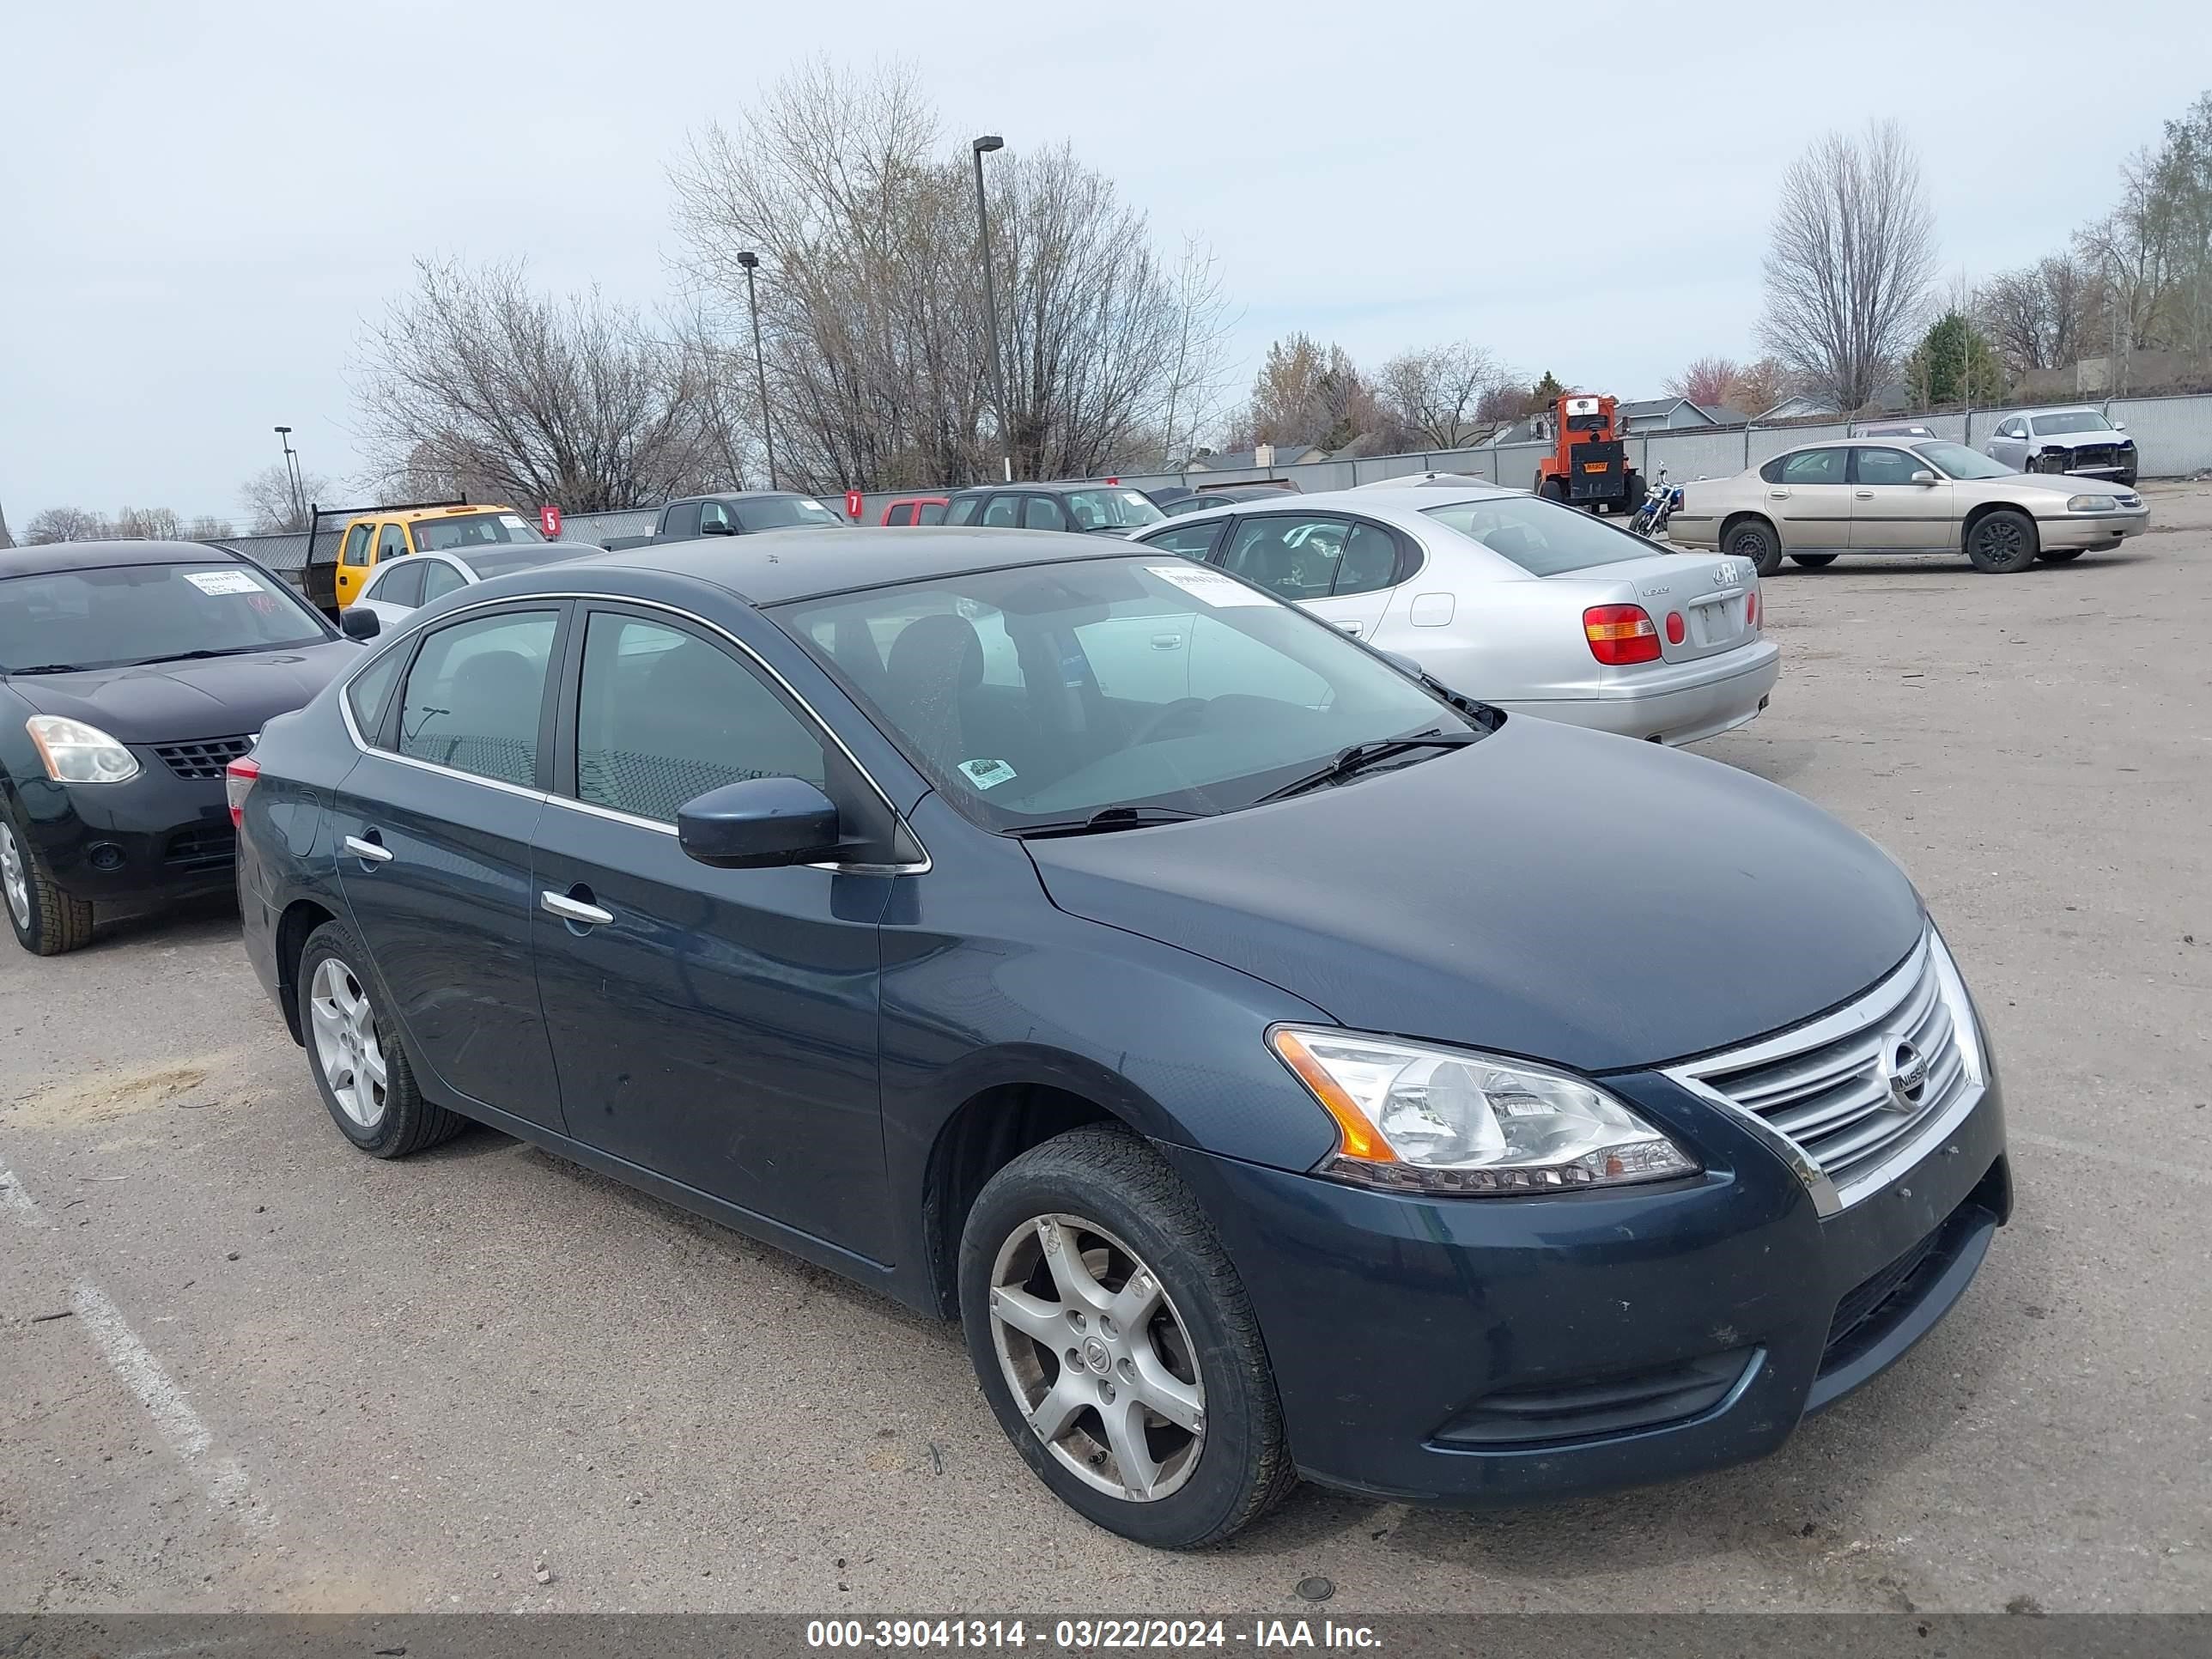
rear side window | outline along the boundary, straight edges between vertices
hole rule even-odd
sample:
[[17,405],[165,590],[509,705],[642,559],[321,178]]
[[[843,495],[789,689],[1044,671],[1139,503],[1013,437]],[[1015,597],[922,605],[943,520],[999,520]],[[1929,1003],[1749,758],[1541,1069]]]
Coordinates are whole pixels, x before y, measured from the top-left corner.
[[793,711],[750,669],[708,641],[683,629],[617,612],[596,612],[587,624],[577,714],[576,793],[584,802],[671,824],[685,802],[726,784],[767,776],[791,776],[823,787],[827,770],[822,744]]
[[1330,598],[1352,526],[1347,520],[1330,516],[1278,514],[1240,520],[1224,562],[1226,569],[1291,602]]
[[372,585],[368,595],[378,601],[410,607],[418,606],[423,603],[424,570],[410,559],[394,562],[381,572]]
[[440,628],[425,638],[405,678],[398,746],[400,754],[522,787],[537,787],[539,723],[558,615],[551,611],[502,613]]
[[1231,520],[1225,518],[1186,525],[1143,538],[1142,545],[1159,549],[1196,561],[1205,561],[1218,544]]
[[1783,458],[1778,476],[1779,483],[1796,485],[1839,485],[1844,483],[1849,451],[1840,448],[1822,448],[1799,452]]
[[368,562],[367,550],[371,532],[370,526],[366,524],[356,524],[348,530],[342,550],[340,562],[350,566],[361,566]]
[[422,577],[422,603],[425,605],[466,585],[461,574],[452,567],[441,562],[430,562],[426,565]]
[[1017,522],[1017,515],[1020,497],[1009,495],[1000,495],[993,497],[981,519],[982,525],[992,526],[1014,526]]
[[1353,523],[1332,588],[1333,598],[1374,592],[1389,586],[1397,580],[1398,549],[1393,538],[1379,526],[1362,522]]
[[388,522],[381,526],[378,537],[376,558],[380,561],[405,556],[410,551],[405,533],[400,525]]
[[391,692],[410,653],[403,647],[388,650],[350,682],[344,694],[356,728],[369,743],[375,744],[381,731],[384,714]]

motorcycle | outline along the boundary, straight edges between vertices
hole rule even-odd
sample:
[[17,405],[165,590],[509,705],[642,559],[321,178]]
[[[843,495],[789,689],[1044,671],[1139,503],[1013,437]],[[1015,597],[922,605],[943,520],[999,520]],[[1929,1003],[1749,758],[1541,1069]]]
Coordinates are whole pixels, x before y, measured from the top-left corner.
[[1656,481],[1648,489],[1645,499],[1637,507],[1627,527],[1633,533],[1655,540],[1664,535],[1672,513],[1679,507],[1682,500],[1682,486],[1668,484],[1667,467],[1662,465]]

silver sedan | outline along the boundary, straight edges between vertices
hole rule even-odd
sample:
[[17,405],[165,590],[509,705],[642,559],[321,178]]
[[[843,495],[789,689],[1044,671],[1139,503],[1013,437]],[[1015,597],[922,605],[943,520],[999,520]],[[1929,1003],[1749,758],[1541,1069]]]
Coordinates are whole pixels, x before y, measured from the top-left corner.
[[1778,673],[1778,648],[1760,633],[1759,576],[1744,559],[1657,551],[1651,544],[1574,509],[1478,482],[1434,475],[1280,501],[1246,501],[1177,518],[1137,537],[1139,544],[1218,566],[1305,608],[1380,650],[1410,659],[1443,686],[1510,710],[1674,744],[1705,738],[1750,721],[1765,705]]
[[578,542],[538,542],[478,546],[447,551],[423,551],[380,562],[364,589],[347,611],[378,617],[380,628],[389,629],[406,620],[411,612],[456,589],[513,572],[601,553],[605,550],[594,544]]

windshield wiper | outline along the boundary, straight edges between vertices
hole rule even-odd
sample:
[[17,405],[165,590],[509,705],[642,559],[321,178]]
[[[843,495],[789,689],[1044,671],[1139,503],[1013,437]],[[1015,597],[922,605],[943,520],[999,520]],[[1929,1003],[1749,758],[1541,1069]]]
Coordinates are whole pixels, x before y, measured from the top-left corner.
[[1378,740],[1353,744],[1340,751],[1328,765],[1259,797],[1255,805],[1281,799],[1349,778],[1374,763],[1419,748],[1460,748],[1479,741],[1487,734],[1480,732],[1449,733],[1432,730],[1406,738]]
[[1103,833],[1215,816],[1214,812],[1125,805],[1105,807],[1083,818],[1056,820],[1018,827],[1006,832],[1018,839],[1046,838]]
[[252,645],[222,649],[199,648],[140,659],[140,665],[160,663],[218,658],[236,654],[246,654],[277,648],[268,645]]
[[0,672],[11,676],[41,675],[88,672],[84,665],[64,663],[52,663],[4,670]]

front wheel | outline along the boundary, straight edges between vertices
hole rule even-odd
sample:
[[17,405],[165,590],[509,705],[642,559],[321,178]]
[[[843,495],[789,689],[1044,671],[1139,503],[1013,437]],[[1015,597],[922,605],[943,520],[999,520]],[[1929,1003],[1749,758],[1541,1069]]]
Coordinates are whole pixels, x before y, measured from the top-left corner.
[[11,927],[22,948],[37,956],[54,956],[76,950],[90,941],[94,928],[94,908],[91,902],[66,894],[55,882],[33,848],[5,811],[0,810],[0,885]]
[[2027,514],[2009,507],[1992,511],[1976,523],[1967,536],[1966,550],[1973,568],[1986,574],[2016,574],[2033,567],[2038,557],[2038,538],[2033,521]]
[[1127,1132],[1102,1126],[1078,1128],[1022,1153],[992,1178],[977,1199],[963,1227],[958,1285],[966,1343],[981,1388],[1002,1427],[1036,1475],[1068,1505],[1099,1526],[1154,1548],[1191,1549],[1222,1541],[1261,1515],[1294,1486],[1272,1372],[1249,1299],[1204,1211],[1158,1154]]
[[1825,568],[1833,563],[1838,556],[1832,554],[1800,554],[1789,556],[1794,563],[1804,568],[1816,569]]
[[1760,576],[1771,576],[1778,571],[1784,556],[1776,531],[1764,520],[1754,520],[1743,522],[1729,530],[1723,538],[1723,550],[1730,556],[1748,560]]

